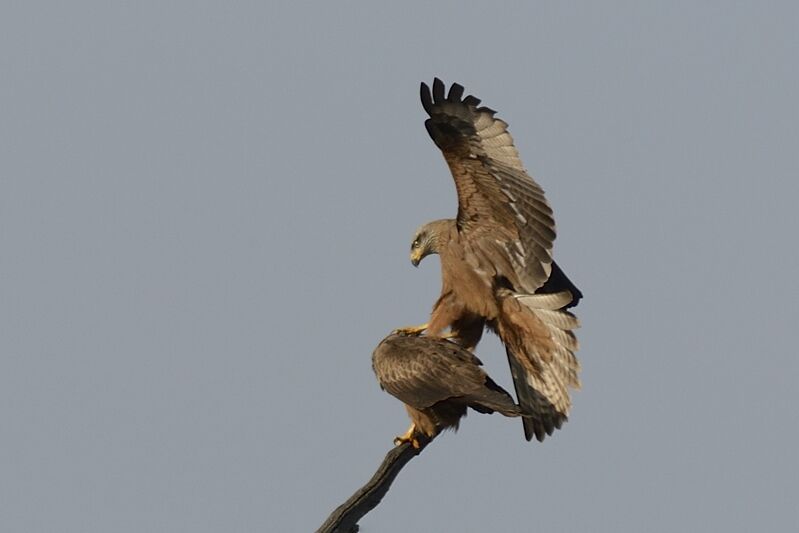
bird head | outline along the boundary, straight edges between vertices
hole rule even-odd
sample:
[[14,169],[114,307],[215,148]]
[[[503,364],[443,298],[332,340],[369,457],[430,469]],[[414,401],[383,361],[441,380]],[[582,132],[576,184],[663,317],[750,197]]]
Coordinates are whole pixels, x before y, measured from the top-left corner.
[[448,220],[437,220],[426,224],[422,226],[416,231],[411,246],[410,255],[411,263],[416,267],[427,255],[439,253],[439,247],[443,241],[449,238],[450,227],[454,227],[454,221]]
[[414,267],[418,267],[419,263],[428,255],[431,253],[430,246],[430,236],[421,228],[415,235],[411,245],[410,258]]

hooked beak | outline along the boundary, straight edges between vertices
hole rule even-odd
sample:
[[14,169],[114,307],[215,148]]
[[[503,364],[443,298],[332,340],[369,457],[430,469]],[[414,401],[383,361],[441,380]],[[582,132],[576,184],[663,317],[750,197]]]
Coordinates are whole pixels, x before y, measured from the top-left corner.
[[421,249],[416,249],[411,252],[411,262],[414,267],[418,267],[419,264],[422,259]]

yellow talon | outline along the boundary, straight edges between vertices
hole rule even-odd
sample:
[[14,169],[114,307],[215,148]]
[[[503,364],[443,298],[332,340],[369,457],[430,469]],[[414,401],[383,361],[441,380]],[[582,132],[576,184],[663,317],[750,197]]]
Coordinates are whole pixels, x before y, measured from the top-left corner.
[[421,325],[416,326],[412,326],[395,329],[392,333],[394,334],[408,336],[417,336],[424,332],[428,328],[428,324],[426,323]]
[[415,438],[416,428],[415,424],[411,424],[409,428],[405,434],[396,437],[393,442],[395,446],[399,446],[407,442],[411,444],[415,449],[419,449],[420,445],[419,441]]

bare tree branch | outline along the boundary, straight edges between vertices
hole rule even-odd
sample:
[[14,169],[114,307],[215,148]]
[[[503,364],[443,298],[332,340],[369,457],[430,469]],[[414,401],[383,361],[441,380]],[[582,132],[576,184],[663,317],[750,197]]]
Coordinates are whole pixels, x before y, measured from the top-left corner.
[[358,521],[366,514],[377,506],[388,491],[392,483],[402,468],[412,459],[420,453],[433,440],[420,435],[417,439],[420,446],[418,450],[408,443],[404,443],[390,450],[377,470],[370,480],[353,494],[349,499],[333,511],[316,533],[355,533],[359,530]]

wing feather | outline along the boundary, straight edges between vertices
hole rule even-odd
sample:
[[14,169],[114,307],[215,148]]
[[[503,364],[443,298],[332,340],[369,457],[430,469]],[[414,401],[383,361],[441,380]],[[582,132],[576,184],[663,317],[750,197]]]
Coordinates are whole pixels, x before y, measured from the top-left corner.
[[443,153],[455,181],[459,203],[457,221],[463,238],[477,241],[485,238],[505,242],[504,250],[511,258],[512,272],[499,272],[518,284],[517,290],[531,293],[544,284],[550,273],[552,259],[551,252],[556,233],[552,211],[541,188],[526,172],[515,147],[506,122],[495,117],[495,111],[486,107],[479,107],[480,100],[470,95],[463,98],[464,88],[458,84],[453,84],[445,98],[445,84],[436,77],[431,89],[422,82],[420,93],[423,107],[430,117],[425,123],[428,133]]
[[481,363],[472,353],[445,339],[434,337],[422,337],[391,335],[382,341],[373,354],[373,368],[381,387],[407,405],[420,410],[431,407],[440,402],[455,398],[468,405],[488,411],[496,410],[508,416],[517,416],[519,411],[509,394],[493,382],[480,367]]
[[467,361],[467,356],[472,356],[451,342],[440,338],[420,337],[390,336],[381,343],[373,354],[373,365],[379,381],[383,388],[406,404],[418,409],[423,409],[450,398],[463,395],[481,386],[485,381],[485,374],[475,362],[476,358]]

